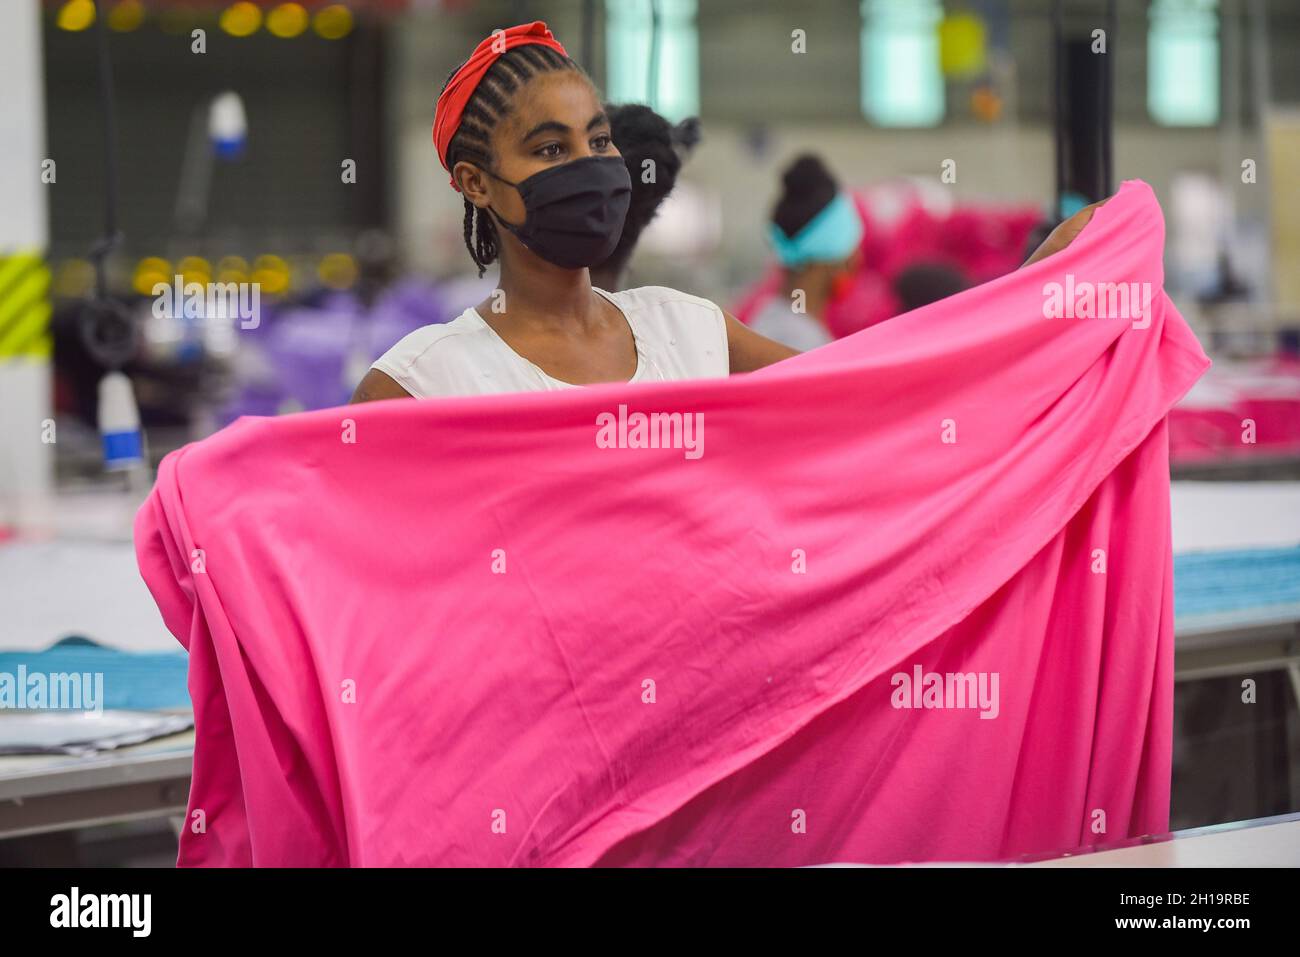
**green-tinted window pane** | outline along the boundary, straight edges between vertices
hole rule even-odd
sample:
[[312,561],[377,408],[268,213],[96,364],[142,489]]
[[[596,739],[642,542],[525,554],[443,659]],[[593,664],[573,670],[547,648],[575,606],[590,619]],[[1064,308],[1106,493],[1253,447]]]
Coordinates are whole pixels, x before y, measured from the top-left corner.
[[1150,10],[1150,25],[1148,35],[1148,111],[1157,123],[1173,126],[1215,125],[1220,113],[1220,80],[1217,0],[1153,0]]
[[940,58],[938,26],[943,11],[938,0],[862,0],[861,59],[861,101],[863,115],[875,125],[894,127],[924,127],[938,125],[944,117],[945,100]]
[[[696,20],[697,0],[659,0],[660,24],[657,68],[651,71],[652,21],[650,0],[606,0],[607,60],[606,96],[609,101],[619,103],[637,102],[648,105],[673,122],[699,113],[699,62]],[[652,71],[655,78],[655,90],[650,89]]]

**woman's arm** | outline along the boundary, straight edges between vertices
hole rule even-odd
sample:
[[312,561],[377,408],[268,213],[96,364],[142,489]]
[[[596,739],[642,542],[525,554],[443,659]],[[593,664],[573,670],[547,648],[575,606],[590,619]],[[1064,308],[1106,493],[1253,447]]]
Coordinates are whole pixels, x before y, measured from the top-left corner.
[[730,369],[731,373],[749,372],[801,353],[796,350],[768,338],[754,331],[724,310],[723,314],[726,320]]
[[412,396],[390,377],[377,369],[371,368],[357,386],[349,404],[378,400],[396,398],[412,398]]

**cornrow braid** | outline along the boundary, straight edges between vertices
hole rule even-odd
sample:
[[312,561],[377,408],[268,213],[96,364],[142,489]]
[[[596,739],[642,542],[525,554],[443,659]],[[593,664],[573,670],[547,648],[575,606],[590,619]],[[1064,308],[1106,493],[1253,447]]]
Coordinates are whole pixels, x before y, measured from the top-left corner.
[[[526,44],[509,49],[488,69],[464,108],[460,125],[448,145],[447,166],[454,169],[456,162],[467,161],[483,169],[491,169],[493,165],[490,143],[490,136],[502,118],[510,113],[515,94],[536,75],[570,70],[590,80],[585,71],[572,59],[551,48],[533,44]],[[464,240],[481,278],[487,266],[497,260],[499,250],[497,229],[487,210],[476,207],[469,199],[464,198]],[[444,84],[444,90],[457,71],[453,70]]]

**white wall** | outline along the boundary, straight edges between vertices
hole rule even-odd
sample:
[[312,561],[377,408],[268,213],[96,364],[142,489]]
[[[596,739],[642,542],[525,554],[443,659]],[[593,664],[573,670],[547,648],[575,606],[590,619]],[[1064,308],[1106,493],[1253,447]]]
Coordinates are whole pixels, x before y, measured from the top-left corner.
[[[47,191],[41,183],[41,161],[46,156],[39,5],[34,0],[7,5],[4,27],[0,32],[0,90],[4,90],[4,107],[0,111],[0,245],[0,257],[45,252],[47,244]],[[51,518],[53,447],[41,441],[42,422],[51,415],[52,385],[48,358],[0,357],[0,526],[10,525],[26,530],[46,528]]]

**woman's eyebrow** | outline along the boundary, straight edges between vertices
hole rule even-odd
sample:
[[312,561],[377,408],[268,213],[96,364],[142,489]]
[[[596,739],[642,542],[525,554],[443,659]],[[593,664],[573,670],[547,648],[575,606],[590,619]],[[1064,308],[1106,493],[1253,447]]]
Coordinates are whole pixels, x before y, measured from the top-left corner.
[[[549,131],[564,134],[571,132],[570,127],[556,120],[548,120],[538,124],[526,133],[521,140],[526,141],[539,133]],[[588,132],[603,123],[607,124],[609,119],[603,110],[592,117],[585,128]]]
[[526,141],[543,132],[554,132],[562,134],[570,133],[570,129],[567,125],[555,120],[549,120],[538,124],[521,137],[521,141]]

